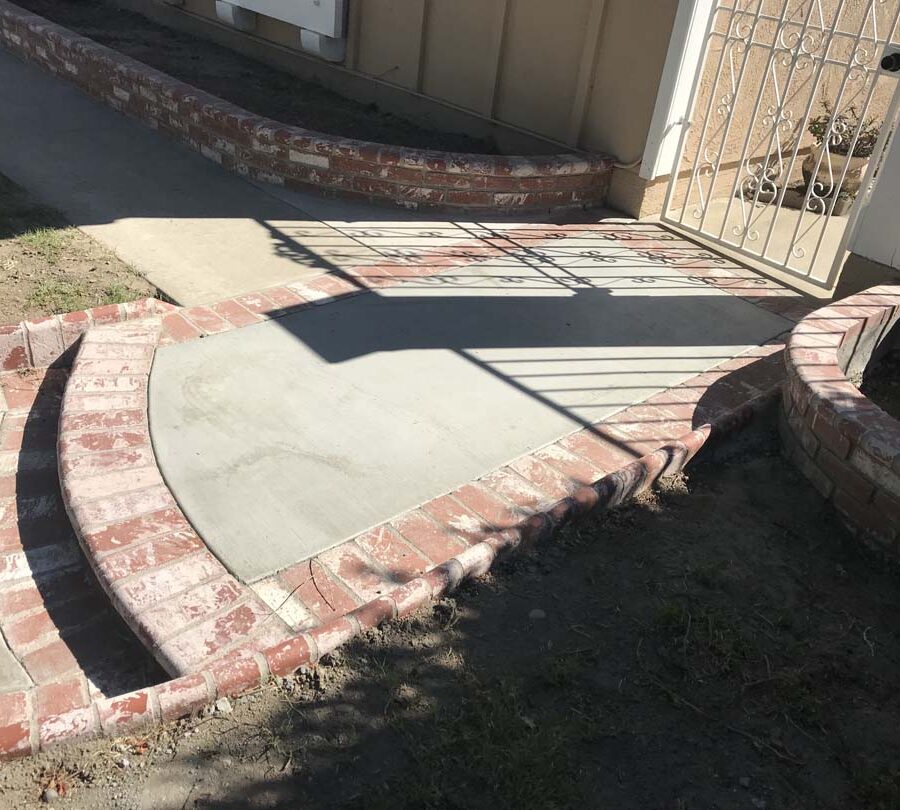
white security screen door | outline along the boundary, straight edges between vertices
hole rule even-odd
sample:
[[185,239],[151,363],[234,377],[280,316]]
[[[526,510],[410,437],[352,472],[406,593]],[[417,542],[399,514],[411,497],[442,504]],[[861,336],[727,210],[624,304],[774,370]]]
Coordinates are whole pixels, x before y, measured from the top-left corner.
[[707,28],[705,56],[693,90],[690,123],[682,138],[678,162],[669,185],[663,221],[709,242],[827,288],[833,283],[837,263],[874,179],[897,116],[900,46],[897,42],[900,0],[718,0]]

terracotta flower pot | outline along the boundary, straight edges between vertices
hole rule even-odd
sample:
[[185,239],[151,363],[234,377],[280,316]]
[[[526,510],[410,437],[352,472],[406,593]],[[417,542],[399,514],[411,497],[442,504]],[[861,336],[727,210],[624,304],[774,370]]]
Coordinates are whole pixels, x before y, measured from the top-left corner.
[[[818,163],[819,167],[816,178],[821,187],[821,196],[830,196],[839,189],[833,188],[841,179],[846,163],[847,169],[840,190],[854,196],[858,193],[870,159],[866,157],[853,157],[831,153],[822,157],[820,165],[819,157],[825,146],[819,145],[807,156],[802,165],[802,171],[805,182],[809,184]],[[829,160],[832,168],[829,173]]]

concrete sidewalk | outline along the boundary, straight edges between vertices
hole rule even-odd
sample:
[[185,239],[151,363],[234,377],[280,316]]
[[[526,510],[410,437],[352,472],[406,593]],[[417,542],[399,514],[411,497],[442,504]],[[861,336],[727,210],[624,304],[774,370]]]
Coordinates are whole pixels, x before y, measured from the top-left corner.
[[[613,229],[574,235],[442,274],[201,340],[158,349],[150,384],[150,426],[159,466],[189,520],[221,561],[243,581],[250,582],[311,557],[355,535],[576,430],[611,415],[736,356],[788,330],[792,322],[669,266],[665,251],[636,249],[610,236]],[[666,233],[653,226],[636,226],[641,246]],[[680,239],[668,248],[682,251],[687,260],[703,253]]]
[[[214,302],[243,293],[326,272],[385,261],[402,249],[414,250],[472,240],[465,224],[431,223],[424,217],[250,183],[88,97],[81,91],[0,49],[0,171],[111,249],[176,302],[185,305]],[[406,241],[403,228],[411,225],[430,235]]]

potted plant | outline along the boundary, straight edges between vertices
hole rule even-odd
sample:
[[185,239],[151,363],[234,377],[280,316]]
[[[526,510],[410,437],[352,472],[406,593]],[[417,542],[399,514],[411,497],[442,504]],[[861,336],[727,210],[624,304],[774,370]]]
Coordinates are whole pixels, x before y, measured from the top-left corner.
[[[846,111],[836,114],[825,102],[824,113],[810,120],[808,130],[815,138],[816,146],[803,162],[802,169],[805,182],[808,186],[815,171],[817,185],[815,189],[817,197],[832,197],[837,191],[840,197],[853,199],[858,192],[870,158],[876,146],[881,128],[874,117],[862,120],[856,108],[851,105]],[[835,187],[844,175],[840,189]],[[827,154],[823,154],[828,144]]]

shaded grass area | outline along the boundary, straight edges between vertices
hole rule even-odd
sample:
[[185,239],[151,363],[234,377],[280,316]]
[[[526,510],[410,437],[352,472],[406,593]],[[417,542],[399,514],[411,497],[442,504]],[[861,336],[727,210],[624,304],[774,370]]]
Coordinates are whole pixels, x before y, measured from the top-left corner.
[[826,503],[780,456],[777,438],[769,426],[708,454],[685,475],[668,480],[639,502],[568,528],[553,543],[502,563],[490,577],[468,585],[430,610],[371,632],[325,659],[321,666],[275,683],[217,712],[127,742],[128,769],[113,764],[78,775],[85,763],[99,762],[122,741],[66,750],[0,773],[0,789],[35,802],[48,771],[68,768],[71,807],[203,808],[571,808],[895,808],[900,806],[900,739],[898,575],[880,570],[853,545]]
[[113,253],[67,222],[60,213],[36,200],[23,189],[0,174],[0,325],[24,319],[122,302],[155,295],[156,289]]

